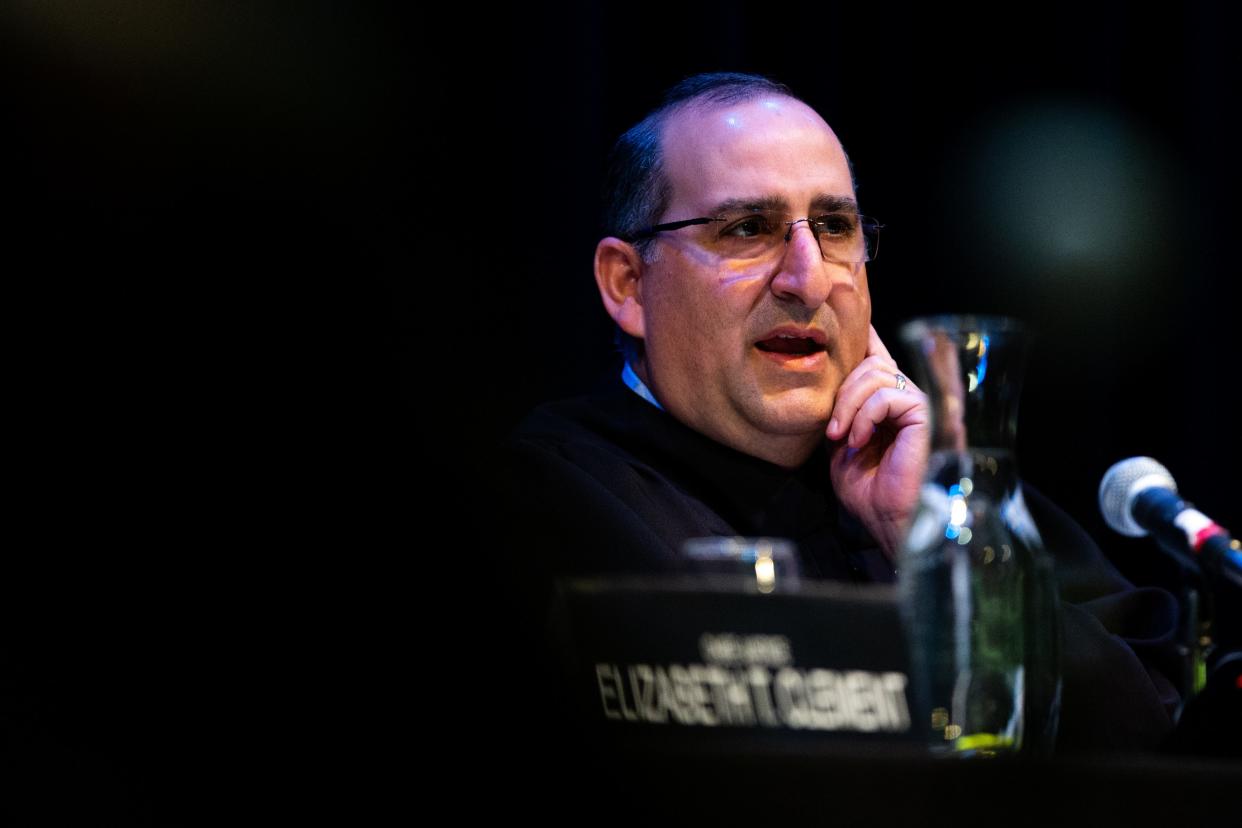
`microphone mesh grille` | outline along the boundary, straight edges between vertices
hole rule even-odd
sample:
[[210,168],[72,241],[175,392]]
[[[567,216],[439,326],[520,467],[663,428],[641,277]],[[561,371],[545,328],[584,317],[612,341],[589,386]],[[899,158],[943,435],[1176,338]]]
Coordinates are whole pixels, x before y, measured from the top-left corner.
[[1145,535],[1146,531],[1133,520],[1131,506],[1135,497],[1143,490],[1152,486],[1162,486],[1176,492],[1176,485],[1170,473],[1157,461],[1149,457],[1133,457],[1114,464],[1105,474],[1099,487],[1099,503],[1102,515],[1110,528],[1122,534],[1137,537]]

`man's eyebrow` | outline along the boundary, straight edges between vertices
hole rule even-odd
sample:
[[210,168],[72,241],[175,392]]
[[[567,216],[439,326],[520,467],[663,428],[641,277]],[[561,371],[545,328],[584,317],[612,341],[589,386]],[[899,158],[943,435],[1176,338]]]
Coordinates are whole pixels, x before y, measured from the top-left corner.
[[729,213],[740,212],[782,211],[788,209],[788,202],[780,196],[765,196],[761,197],[746,197],[726,199],[712,208],[710,215],[716,216]]
[[816,212],[858,212],[858,205],[856,200],[850,196],[822,194],[812,200],[812,210]]
[[[737,212],[789,211],[789,202],[781,196],[764,196],[760,197],[744,197],[727,199],[717,204],[708,214],[716,216]],[[851,196],[819,194],[812,201],[812,211],[817,213],[834,212],[858,212],[857,201]]]

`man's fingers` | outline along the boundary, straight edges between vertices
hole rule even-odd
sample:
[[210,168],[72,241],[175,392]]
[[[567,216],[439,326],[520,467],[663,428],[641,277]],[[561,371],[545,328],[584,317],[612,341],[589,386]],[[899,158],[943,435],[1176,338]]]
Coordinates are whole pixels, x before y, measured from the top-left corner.
[[878,359],[869,358],[853,372],[841,386],[836,399],[828,432],[830,439],[837,439],[847,432],[858,411],[874,393],[885,387],[895,387],[895,380],[892,372],[880,366]]
[[[888,358],[876,355],[867,358],[846,378],[838,392],[827,433],[829,438],[835,440],[846,434],[856,413],[874,393],[882,389],[896,389],[898,384],[896,378],[897,368]],[[919,393],[917,388],[907,380],[907,392]]]
[[879,336],[873,325],[869,325],[869,335],[867,356],[876,355],[881,356],[890,362],[894,362],[893,358]]
[[[854,426],[859,412],[880,391],[896,391],[898,384],[896,376],[899,370],[890,353],[873,326],[869,325],[867,356],[845,379],[838,391],[827,433],[828,439],[837,440],[850,436],[850,445],[855,445]],[[922,398],[921,392],[906,378],[906,388],[896,393],[909,394],[916,401]],[[868,437],[878,420],[861,427]]]
[[877,426],[886,421],[891,421],[900,427],[926,422],[926,414],[921,394],[893,389],[882,389],[875,392],[858,411],[854,417],[849,431],[848,446],[852,448],[858,448],[866,444],[874,432]]

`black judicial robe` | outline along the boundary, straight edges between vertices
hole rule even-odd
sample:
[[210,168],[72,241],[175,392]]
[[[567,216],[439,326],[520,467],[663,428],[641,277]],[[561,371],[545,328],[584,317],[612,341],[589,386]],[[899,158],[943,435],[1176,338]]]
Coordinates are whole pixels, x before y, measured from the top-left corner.
[[[508,506],[500,544],[507,578],[539,607],[546,600],[552,577],[564,575],[685,571],[680,547],[688,538],[708,536],[767,536],[788,538],[796,542],[803,576],[861,583],[895,581],[893,566],[852,516],[839,506],[831,488],[826,451],[817,452],[803,467],[790,471],[711,441],[619,384],[612,393],[540,406],[521,423],[505,445],[502,495]],[[1178,696],[1169,676],[1177,675],[1175,635],[1178,615],[1176,601],[1164,590],[1134,587],[1111,566],[1085,531],[1046,498],[1024,483],[1024,498],[1054,562],[1063,607],[1063,704],[1057,751],[1153,748],[1167,735]]]

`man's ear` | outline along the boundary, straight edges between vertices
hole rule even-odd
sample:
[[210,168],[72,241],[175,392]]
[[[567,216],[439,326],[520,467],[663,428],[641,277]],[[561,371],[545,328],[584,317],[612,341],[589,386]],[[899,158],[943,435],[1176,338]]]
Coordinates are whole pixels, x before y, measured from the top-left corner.
[[598,243],[595,254],[594,267],[596,281],[606,310],[623,331],[633,337],[640,339],[644,338],[645,326],[641,298],[640,281],[644,266],[641,258],[634,246],[615,237],[606,237]]

